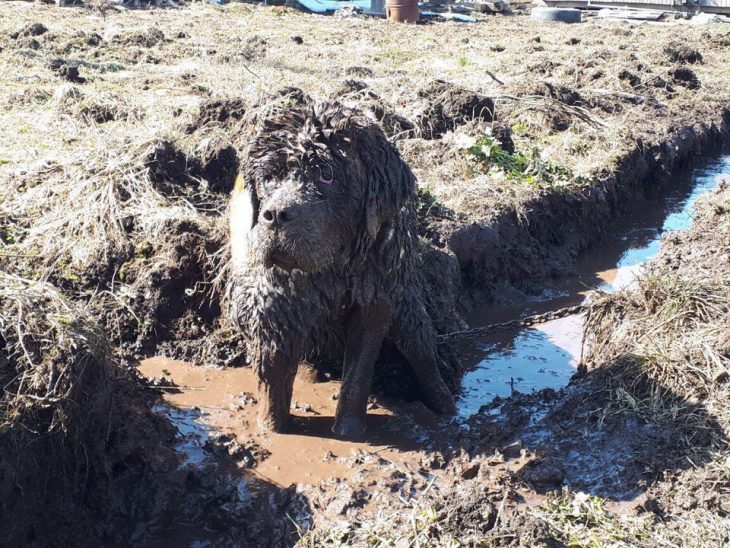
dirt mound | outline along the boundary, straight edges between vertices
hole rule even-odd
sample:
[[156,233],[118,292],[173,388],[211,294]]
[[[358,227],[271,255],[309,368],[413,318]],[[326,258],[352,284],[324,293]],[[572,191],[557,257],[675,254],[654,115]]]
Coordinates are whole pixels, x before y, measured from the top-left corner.
[[669,70],[669,75],[675,84],[690,89],[698,89],[701,85],[700,81],[695,72],[688,68],[684,67],[677,67]]
[[234,122],[242,120],[247,111],[247,105],[242,99],[234,98],[215,98],[204,101],[200,106],[198,114],[194,120],[188,127],[187,132],[191,133],[209,124],[218,124],[229,125]]
[[249,483],[230,470],[248,466],[265,457],[267,452],[253,443],[244,447],[222,436],[210,438],[203,449],[209,456],[196,467],[187,462],[186,453],[178,453],[182,435],[166,420],[150,411],[156,398],[152,392],[141,389],[136,379],[113,359],[111,346],[88,310],[72,303],[50,285],[0,273],[0,381],[5,389],[0,396],[0,523],[3,545],[69,545],[78,546],[152,544],[178,523],[198,523],[209,531],[224,531],[248,545],[292,545],[296,526],[309,516],[307,501],[293,489],[280,489],[260,481]]
[[420,136],[426,139],[437,139],[458,126],[473,120],[491,121],[493,117],[494,107],[493,99],[454,85],[442,80],[438,80],[417,93],[418,101],[418,107],[416,113],[410,118],[416,126]]
[[378,122],[386,135],[395,138],[407,138],[414,135],[415,125],[405,117],[397,114],[392,106],[388,104],[364,81],[353,79],[347,79],[331,94],[331,99],[359,108],[372,114]]
[[137,117],[136,113],[132,113],[124,107],[122,101],[117,101],[111,98],[105,98],[100,101],[94,100],[81,105],[78,111],[80,117],[89,123],[102,124],[114,121],[127,120],[132,116]]
[[[110,346],[91,313],[69,301],[50,285],[0,273],[0,381],[4,388],[0,401],[0,522],[3,532],[3,542],[11,544],[30,542],[47,544],[52,530],[53,542],[77,544],[66,536],[72,528],[80,532],[89,527],[90,508],[86,506],[86,496],[96,499],[95,490],[107,487],[115,464],[128,456],[124,448],[129,431],[138,428],[140,423],[130,410],[129,387],[131,382],[112,359]],[[74,527],[69,528],[65,512],[74,512]],[[97,509],[110,507],[108,499],[100,502]],[[149,454],[140,462],[148,462]]]
[[265,98],[258,106],[265,105],[268,100],[274,101],[281,100],[281,106],[298,107],[306,106],[314,102],[313,98],[298,87],[291,86],[287,86],[273,92],[269,98]]
[[440,534],[450,535],[455,538],[464,537],[480,538],[494,527],[497,517],[497,507],[501,493],[491,490],[483,484],[472,482],[465,482],[464,484],[455,486],[453,490],[435,501],[434,508],[442,517],[439,524]]
[[195,160],[192,167],[193,176],[199,176],[206,180],[208,190],[216,194],[227,197],[232,190],[240,162],[237,148],[233,145],[226,132],[214,132],[197,143],[192,153]]
[[[213,201],[222,207],[228,193],[232,190],[239,163],[238,151],[228,139],[225,132],[212,130],[204,137],[197,135],[193,142],[194,149],[188,153],[183,150],[180,145],[166,140],[159,141],[151,146],[151,150],[147,153],[144,165],[149,169],[150,179],[154,184],[156,189],[166,196],[188,196],[196,203],[204,207]],[[200,181],[201,177],[205,182],[205,186],[201,186]]]
[[23,27],[17,31],[10,34],[10,38],[14,40],[25,37],[40,36],[48,32],[48,28],[41,23],[33,23]]
[[673,42],[664,48],[664,53],[668,56],[670,61],[672,62],[684,64],[694,64],[703,62],[703,56],[698,50],[685,44]]
[[[220,313],[217,305],[211,306],[206,289],[203,285],[208,277],[207,257],[221,245],[209,232],[206,226],[187,220],[171,219],[161,227],[159,239],[148,243],[149,249],[144,252],[147,256],[128,263],[124,276],[129,280],[134,280],[132,287],[139,300],[138,310],[147,320],[142,337],[167,339],[176,334],[177,321],[193,310],[201,324],[209,322]],[[192,337],[200,334],[193,331]]]
[[152,27],[142,30],[124,32],[114,37],[113,42],[120,45],[127,46],[135,46],[147,48],[151,48],[168,41],[163,31],[157,27]]
[[173,196],[180,188],[193,184],[188,175],[189,158],[176,144],[170,141],[164,140],[153,144],[144,161],[144,165],[149,171],[149,176],[156,189],[166,196]]
[[531,95],[549,98],[563,103],[572,106],[581,104],[583,100],[580,94],[575,90],[567,86],[553,83],[542,80],[534,82],[529,85],[521,87],[517,90],[519,95]]

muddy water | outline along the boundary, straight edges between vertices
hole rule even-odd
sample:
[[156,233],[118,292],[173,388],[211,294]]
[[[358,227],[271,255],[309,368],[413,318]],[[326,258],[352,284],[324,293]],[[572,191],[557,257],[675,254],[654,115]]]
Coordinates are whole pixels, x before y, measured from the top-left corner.
[[[361,442],[338,440],[331,432],[340,384],[334,381],[314,382],[304,374],[297,377],[291,412],[294,418],[289,434],[262,433],[256,423],[256,382],[251,368],[211,369],[160,357],[143,360],[139,367],[140,372],[148,378],[164,378],[173,381],[179,389],[164,395],[164,404],[157,409],[166,415],[178,429],[177,449],[184,456],[184,464],[199,465],[211,456],[209,440],[211,435],[222,433],[233,437],[258,456],[256,468],[244,471],[248,477],[284,487],[301,483],[314,483],[335,478],[348,478],[351,474],[350,460],[360,452],[375,453],[383,459],[404,461],[402,452],[418,448],[418,424],[404,424],[394,416],[393,412],[377,406],[368,411],[368,440]],[[428,416],[424,412],[422,421],[427,422]]]
[[[368,438],[363,442],[338,440],[330,433],[340,385],[337,381],[315,382],[303,367],[294,385],[293,426],[288,434],[262,433],[256,425],[256,381],[250,368],[213,369],[157,357],[143,361],[138,368],[147,377],[164,377],[177,385],[177,390],[167,390],[156,411],[167,416],[178,429],[177,446],[184,467],[220,467],[218,474],[238,483],[244,500],[251,489],[266,489],[307,484],[310,497],[318,491],[325,495],[312,503],[324,513],[331,504],[330,495],[349,482],[400,493],[406,498],[429,489],[447,489],[451,481],[445,471],[431,468],[424,472],[422,458],[435,437],[427,435],[448,427],[446,418],[441,425],[421,404],[383,401],[368,411]],[[695,199],[716,187],[722,174],[730,174],[730,154],[712,159],[700,168],[681,174],[657,196],[634,206],[608,230],[602,241],[578,261],[576,278],[559,282],[538,296],[516,305],[480,310],[468,320],[474,325],[510,320],[529,313],[542,312],[579,303],[591,288],[614,290],[632,281],[645,261],[658,251],[660,238],[665,232],[690,227]],[[464,361],[472,367],[464,378],[458,413],[463,417],[470,416],[497,396],[509,396],[513,391],[528,392],[548,387],[557,389],[565,385],[573,374],[581,353],[582,317],[576,315],[512,333],[504,333],[463,346]],[[162,533],[159,545],[193,546],[219,540],[220,534],[208,532],[195,524],[176,524]],[[256,461],[244,460],[219,465],[220,439],[235,440]],[[361,508],[377,508],[379,497],[363,502]],[[393,483],[393,477],[408,477],[403,486]],[[525,462],[515,459],[504,466],[519,467]]]
[[[669,232],[689,228],[692,223],[694,206],[698,198],[716,188],[722,178],[730,175],[730,153],[711,158],[699,167],[679,173],[656,195],[632,205],[613,225],[599,243],[578,260],[576,277],[557,284],[539,296],[519,305],[486,308],[474,312],[467,320],[474,326],[511,320],[529,314],[545,312],[581,302],[590,289],[613,291],[630,285],[641,271],[642,265],[659,251],[662,236]],[[469,371],[462,380],[463,391],[458,404],[460,416],[470,416],[496,397],[508,397],[515,391],[524,393],[545,388],[559,388],[566,385],[573,374],[581,356],[583,319],[579,314],[528,328],[487,337],[464,345],[462,351]]]

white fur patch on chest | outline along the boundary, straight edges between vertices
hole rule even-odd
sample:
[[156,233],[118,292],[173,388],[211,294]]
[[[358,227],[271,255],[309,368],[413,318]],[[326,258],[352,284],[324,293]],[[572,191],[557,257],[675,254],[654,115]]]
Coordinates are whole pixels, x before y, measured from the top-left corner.
[[232,260],[234,264],[243,266],[248,263],[250,252],[250,244],[251,234],[255,221],[256,212],[251,191],[248,187],[237,184],[230,203],[229,222],[229,228],[231,255]]

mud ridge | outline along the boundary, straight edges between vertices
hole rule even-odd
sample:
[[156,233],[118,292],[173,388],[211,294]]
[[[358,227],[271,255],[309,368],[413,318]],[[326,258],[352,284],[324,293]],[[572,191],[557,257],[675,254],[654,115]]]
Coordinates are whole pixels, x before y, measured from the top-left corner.
[[443,221],[433,230],[455,255],[460,268],[463,291],[458,302],[466,310],[493,300],[497,289],[504,289],[505,284],[518,290],[515,295],[539,293],[545,281],[573,273],[575,257],[599,238],[610,221],[621,213],[625,201],[641,199],[666,181],[670,173],[691,163],[698,155],[718,148],[730,140],[730,105],[709,116],[707,122],[692,122],[653,142],[637,141],[636,148],[618,160],[615,167],[603,169],[596,182],[581,190],[571,191],[547,190],[526,204],[521,220],[514,211],[505,212],[488,224],[475,222],[466,225],[459,221]]

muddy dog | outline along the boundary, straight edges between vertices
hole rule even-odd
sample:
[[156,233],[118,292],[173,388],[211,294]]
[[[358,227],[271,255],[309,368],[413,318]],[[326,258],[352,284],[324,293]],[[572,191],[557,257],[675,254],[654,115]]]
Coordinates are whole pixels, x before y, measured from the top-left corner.
[[230,225],[231,271],[227,291],[230,316],[245,334],[249,356],[259,380],[261,426],[278,431],[286,429],[294,380],[300,359],[315,348],[337,341],[344,350],[343,377],[333,431],[343,438],[363,435],[374,366],[385,336],[392,340],[414,369],[427,405],[437,412],[452,413],[456,410],[452,396],[440,375],[437,362],[436,333],[425,307],[419,275],[419,243],[415,228],[415,176],[377,125],[361,112],[335,103],[318,103],[311,106],[283,111],[267,121],[252,143],[234,189],[229,210]]

